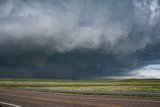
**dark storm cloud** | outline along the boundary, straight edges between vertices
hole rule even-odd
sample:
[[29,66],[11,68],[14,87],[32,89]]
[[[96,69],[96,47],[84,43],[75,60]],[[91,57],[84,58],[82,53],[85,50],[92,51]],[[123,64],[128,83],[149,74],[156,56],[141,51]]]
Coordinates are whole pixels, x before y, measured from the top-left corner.
[[152,61],[153,59],[142,60],[142,55],[149,52],[154,54],[153,46],[158,46],[160,41],[160,11],[159,0],[127,0],[123,1],[117,0],[44,0],[0,0],[0,72],[0,76],[5,77],[9,76],[32,77],[88,77],[116,75],[121,75],[130,69],[134,67],[140,66],[149,61]]

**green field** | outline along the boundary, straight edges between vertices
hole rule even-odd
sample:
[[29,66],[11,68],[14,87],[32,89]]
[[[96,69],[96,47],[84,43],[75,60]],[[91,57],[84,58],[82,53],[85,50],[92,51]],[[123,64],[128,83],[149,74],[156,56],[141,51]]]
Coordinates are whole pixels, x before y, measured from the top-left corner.
[[159,97],[160,97],[160,80],[148,79],[134,79],[116,80],[76,80],[58,79],[21,79],[5,78],[1,78],[0,81],[0,88],[14,88],[31,90],[44,91],[58,92],[67,93],[87,94],[91,94],[108,95],[123,95],[140,96]]

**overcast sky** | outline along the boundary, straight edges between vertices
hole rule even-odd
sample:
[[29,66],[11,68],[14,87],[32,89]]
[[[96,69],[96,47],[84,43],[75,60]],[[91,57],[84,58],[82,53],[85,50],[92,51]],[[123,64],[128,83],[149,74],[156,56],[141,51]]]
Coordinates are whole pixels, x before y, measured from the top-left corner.
[[15,77],[50,78],[97,78],[115,76],[124,76],[142,78],[160,78],[160,0],[0,0],[0,77]]

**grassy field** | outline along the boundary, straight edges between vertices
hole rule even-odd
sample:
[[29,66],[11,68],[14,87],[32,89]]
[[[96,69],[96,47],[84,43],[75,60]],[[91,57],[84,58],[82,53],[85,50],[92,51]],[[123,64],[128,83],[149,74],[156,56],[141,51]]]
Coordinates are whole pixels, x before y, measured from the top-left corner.
[[111,95],[120,95],[143,96],[160,97],[160,80],[148,79],[134,79],[116,80],[76,80],[58,79],[22,79],[4,78],[0,78],[0,88],[13,88],[24,89],[42,91],[60,92],[67,93],[88,94],[92,94]]

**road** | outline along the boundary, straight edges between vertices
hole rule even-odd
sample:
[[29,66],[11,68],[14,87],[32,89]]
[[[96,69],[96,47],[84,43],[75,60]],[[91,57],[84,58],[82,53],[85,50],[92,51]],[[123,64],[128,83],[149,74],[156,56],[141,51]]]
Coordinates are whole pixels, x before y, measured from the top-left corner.
[[145,98],[137,97],[129,97],[103,96],[87,95],[83,95],[65,94],[58,93],[44,92],[37,92],[24,90],[10,89],[1,88],[0,91],[0,107],[160,107],[160,99]]

